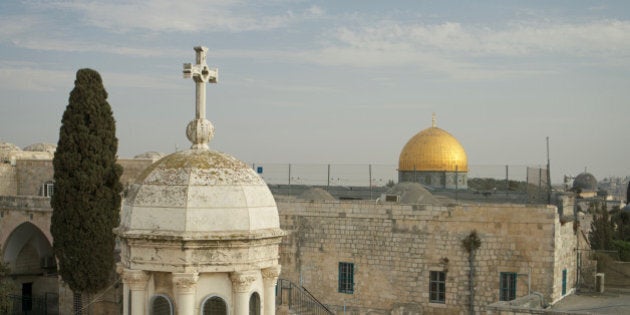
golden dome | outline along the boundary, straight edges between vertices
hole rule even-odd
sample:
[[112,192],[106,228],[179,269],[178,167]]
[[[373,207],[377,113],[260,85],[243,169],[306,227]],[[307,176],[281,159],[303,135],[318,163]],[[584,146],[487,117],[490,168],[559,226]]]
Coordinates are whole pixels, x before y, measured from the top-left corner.
[[440,128],[436,127],[434,122],[433,126],[422,131],[413,136],[406,144],[402,150],[399,159],[399,171],[432,171],[467,172],[468,168],[466,152],[457,139],[447,132]]

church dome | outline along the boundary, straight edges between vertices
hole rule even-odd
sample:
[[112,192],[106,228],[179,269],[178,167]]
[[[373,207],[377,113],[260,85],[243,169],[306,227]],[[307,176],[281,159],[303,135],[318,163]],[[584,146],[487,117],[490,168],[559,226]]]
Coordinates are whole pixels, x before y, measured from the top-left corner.
[[423,130],[412,137],[403,148],[399,158],[399,171],[432,171],[467,172],[468,168],[466,152],[458,140],[449,133],[444,130],[434,126]]
[[209,239],[228,235],[275,234],[279,229],[279,219],[274,198],[265,182],[246,164],[227,154],[209,150],[190,149],[171,154],[154,163],[143,172],[132,186],[125,200],[120,231],[125,234],[156,235],[179,237],[186,239]]
[[573,186],[574,189],[580,189],[583,191],[597,191],[597,181],[595,177],[591,174],[586,172],[580,174],[574,179]]

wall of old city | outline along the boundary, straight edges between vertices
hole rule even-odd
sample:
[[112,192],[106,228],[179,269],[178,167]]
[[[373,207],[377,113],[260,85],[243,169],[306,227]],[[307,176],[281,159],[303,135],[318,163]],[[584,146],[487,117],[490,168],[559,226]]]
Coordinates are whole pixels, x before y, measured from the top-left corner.
[[17,195],[17,174],[15,166],[8,163],[0,163],[0,196],[7,195]]
[[[340,311],[360,313],[466,313],[469,301],[469,270],[468,255],[461,242],[475,229],[482,240],[475,259],[475,311],[482,311],[485,305],[498,301],[500,272],[517,272],[517,297],[529,294],[528,280],[531,276],[531,291],[541,292],[549,300],[556,296],[554,284],[558,277],[554,260],[556,256],[568,257],[573,250],[569,242],[572,232],[560,225],[556,207],[494,204],[438,206],[424,205],[376,204],[372,202],[304,202],[290,198],[277,198],[281,227],[289,233],[281,245],[282,277],[302,284],[324,303]],[[446,271],[446,298],[444,304],[429,303],[429,283],[430,271]],[[338,293],[338,262],[354,262],[354,294]],[[553,245],[557,233],[562,233],[569,247],[558,249]]]
[[25,160],[21,159],[16,161],[17,177],[17,195],[42,196],[42,188],[45,183],[53,181],[53,171],[52,160]]

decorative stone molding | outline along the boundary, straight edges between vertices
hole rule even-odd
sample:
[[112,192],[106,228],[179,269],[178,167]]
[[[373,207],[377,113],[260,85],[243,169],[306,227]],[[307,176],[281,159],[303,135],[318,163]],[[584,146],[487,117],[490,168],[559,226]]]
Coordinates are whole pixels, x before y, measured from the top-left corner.
[[190,273],[172,273],[172,280],[177,290],[182,293],[191,293],[195,291],[197,283],[199,277],[197,272]]
[[261,270],[263,278],[263,282],[264,281],[266,286],[275,286],[277,280],[280,274],[281,270],[281,266],[280,265],[276,265],[271,267],[267,268]]
[[256,276],[254,272],[230,272],[230,278],[232,282],[232,286],[233,292],[238,293],[248,292],[252,283],[256,280]]
[[125,283],[129,288],[131,290],[145,290],[147,282],[149,278],[149,274],[147,272],[140,270],[134,270],[123,268],[121,274],[124,285]]

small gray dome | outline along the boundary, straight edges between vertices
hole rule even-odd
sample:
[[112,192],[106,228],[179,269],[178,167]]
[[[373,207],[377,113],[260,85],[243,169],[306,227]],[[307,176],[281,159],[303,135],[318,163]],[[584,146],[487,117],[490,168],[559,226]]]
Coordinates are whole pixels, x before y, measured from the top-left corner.
[[331,201],[336,200],[330,193],[325,190],[321,188],[310,188],[301,193],[297,198],[300,199],[310,201]]
[[46,152],[52,154],[53,156],[55,152],[57,147],[55,144],[45,143],[36,143],[25,147],[23,150],[25,151],[36,152]]
[[401,182],[392,187],[386,194],[400,195],[400,202],[406,204],[436,204],[438,203],[431,193],[420,184],[412,182]]
[[150,151],[134,156],[134,159],[148,159],[154,161],[154,162],[164,157],[164,154],[159,152],[153,151]]
[[585,172],[580,174],[574,179],[573,185],[573,189],[580,189],[583,191],[597,191],[597,180],[592,174]]

